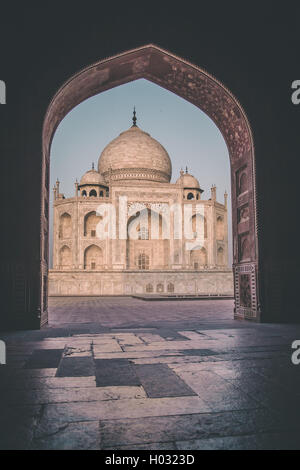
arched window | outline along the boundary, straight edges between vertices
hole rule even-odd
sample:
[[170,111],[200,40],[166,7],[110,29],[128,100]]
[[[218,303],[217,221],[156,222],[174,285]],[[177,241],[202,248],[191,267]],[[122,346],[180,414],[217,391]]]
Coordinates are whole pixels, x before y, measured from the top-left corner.
[[100,191],[99,196],[102,197],[103,197],[104,194],[103,191]]
[[174,291],[174,284],[172,283],[168,283],[167,287],[167,291],[170,293],[173,293]]
[[66,213],[65,213],[60,216],[59,231],[59,238],[64,239],[66,239],[71,238],[72,232],[72,222],[70,214]]
[[87,194],[86,190],[83,190],[81,194],[83,196],[81,197],[86,197],[87,195]]
[[107,188],[106,193],[106,197],[109,197],[109,190]]
[[219,216],[217,217],[216,230],[216,236],[217,240],[223,240],[224,238],[224,221],[223,217]]
[[70,248],[66,245],[65,245],[60,249],[59,256],[59,263],[60,269],[70,269],[72,264],[72,256]]
[[153,291],[153,285],[149,283],[146,285],[146,292],[148,293],[152,293]]
[[92,237],[96,237],[96,233],[97,225],[100,221],[102,217],[101,216],[97,216],[95,211],[92,211],[85,215],[84,220],[84,236]]
[[97,193],[95,189],[92,189],[89,194],[90,197],[97,197]]
[[159,294],[160,293],[164,292],[164,285],[161,283],[157,284],[157,286],[156,290]]
[[148,270],[149,268],[149,256],[144,253],[140,253],[138,256],[138,269],[143,270]]
[[187,199],[190,200],[194,199],[194,194],[190,192],[189,194],[188,192]]
[[225,264],[224,259],[224,251],[222,247],[219,247],[217,253],[217,263],[219,266],[223,266]]
[[93,270],[97,269],[101,269],[103,265],[103,254],[101,248],[95,245],[92,245],[87,248],[86,249],[84,253],[84,269]]

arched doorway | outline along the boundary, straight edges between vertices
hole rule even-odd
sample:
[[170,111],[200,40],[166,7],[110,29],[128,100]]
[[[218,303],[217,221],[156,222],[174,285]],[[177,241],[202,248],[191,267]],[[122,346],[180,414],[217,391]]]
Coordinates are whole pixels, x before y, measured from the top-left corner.
[[[47,311],[48,221],[49,193],[49,158],[52,139],[56,128],[69,111],[88,98],[109,89],[140,78],[152,81],[192,103],[206,113],[215,123],[221,132],[228,147],[231,169],[232,191],[233,262],[235,294],[235,317],[260,321],[260,314],[258,288],[259,283],[258,262],[258,253],[254,147],[251,129],[246,114],[238,101],[224,85],[204,70],[165,50],[150,44],[98,62],[87,67],[72,77],[59,89],[50,104],[46,114],[43,130],[43,157],[41,219],[41,249],[40,294],[42,315],[41,324],[47,323]],[[241,208],[247,208],[249,215],[247,221],[242,221],[239,216]],[[250,291],[250,296],[243,294]]]

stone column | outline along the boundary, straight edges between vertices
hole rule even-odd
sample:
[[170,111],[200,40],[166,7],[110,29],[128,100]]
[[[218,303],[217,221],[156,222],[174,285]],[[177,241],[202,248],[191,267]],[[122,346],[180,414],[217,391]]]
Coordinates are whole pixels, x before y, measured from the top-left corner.
[[225,205],[224,214],[224,262],[227,269],[228,266],[228,219],[227,200],[227,193],[225,190],[224,199],[224,207]]
[[[52,253],[53,261],[53,269],[58,269],[58,263],[59,265],[58,256],[58,224],[57,207],[54,200],[53,207],[53,255]],[[56,194],[56,190],[55,188],[55,192]]]

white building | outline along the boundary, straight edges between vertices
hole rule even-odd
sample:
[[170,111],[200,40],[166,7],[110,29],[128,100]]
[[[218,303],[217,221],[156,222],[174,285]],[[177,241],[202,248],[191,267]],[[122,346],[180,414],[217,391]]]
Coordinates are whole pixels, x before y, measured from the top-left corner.
[[[97,171],[93,168],[85,173],[79,183],[75,183],[75,196],[67,199],[60,192],[58,181],[54,189],[53,268],[49,274],[49,295],[121,295],[144,294],[206,294],[233,295],[233,279],[232,270],[228,268],[227,193],[224,197],[224,205],[216,200],[216,187],[211,187],[211,197],[207,201],[200,198],[203,192],[197,179],[186,171],[181,171],[176,183],[170,183],[172,168],[170,157],[162,145],[137,126],[134,111],[133,126],[121,134],[106,146],[100,156]],[[108,214],[111,231],[108,237],[102,236],[101,227],[107,229]]]

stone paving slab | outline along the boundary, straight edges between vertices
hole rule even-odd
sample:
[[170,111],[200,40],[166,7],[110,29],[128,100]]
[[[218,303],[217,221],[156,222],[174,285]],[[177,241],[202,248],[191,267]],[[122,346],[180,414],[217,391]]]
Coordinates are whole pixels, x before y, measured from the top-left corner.
[[64,450],[99,450],[99,425],[97,421],[93,422],[88,422],[68,423],[62,426],[59,430],[52,434],[46,433],[40,434],[38,438],[34,438],[30,446],[30,450],[53,450],[57,449]]
[[259,404],[244,391],[247,389],[239,389],[234,384],[230,383],[213,372],[205,370],[197,371],[188,369],[188,366],[184,367],[180,366],[172,365],[173,369],[214,411],[232,410],[255,409]]
[[58,367],[60,361],[63,353],[63,349],[36,349],[26,363],[25,368],[32,369],[36,368],[40,369],[47,368],[54,368]]
[[12,376],[11,379],[4,382],[0,382],[0,390],[6,390],[10,389],[13,390],[36,390],[52,388],[56,388],[61,389],[61,388],[96,387],[96,381],[94,376],[92,377],[37,377],[26,377],[21,380],[16,380]]
[[24,449],[28,449],[33,438],[35,427],[39,419],[41,412],[41,406],[33,405],[35,406],[14,406],[12,409],[2,402],[0,408],[0,450]]
[[148,364],[146,365],[135,365],[135,370],[138,377],[149,398],[171,397],[188,396],[197,395],[176,373],[165,364]]
[[[205,439],[211,437],[232,435],[247,434],[254,430],[254,426],[250,427],[248,423],[249,413],[242,411],[237,411],[233,414],[229,412],[215,413],[201,413],[169,416],[149,417],[141,419],[130,419],[100,420],[100,428],[101,448],[113,447],[118,448],[123,445],[133,445],[146,443],[165,442],[172,442],[184,440]],[[256,409],[252,411],[252,425],[256,419],[257,425],[255,430],[260,433],[264,431],[276,430],[279,428],[274,419],[266,409]]]
[[121,347],[116,341],[113,341],[109,343],[96,343],[98,342],[93,343],[93,353],[96,357],[98,354],[102,354],[106,352],[108,353],[117,352],[121,352],[123,351]]
[[57,370],[56,377],[82,377],[95,376],[95,366],[92,357],[63,357],[61,361]]
[[96,382],[98,387],[107,386],[138,386],[142,384],[136,373],[135,367],[131,364],[129,360],[125,359],[95,359],[96,375]]
[[[154,442],[152,443],[135,444],[118,446],[117,450],[177,450],[176,444],[173,442]],[[116,448],[117,447],[111,447],[107,446],[109,447],[104,447],[100,450],[115,450]]]
[[43,410],[43,414],[37,427],[38,433],[40,428],[44,429],[48,428],[55,432],[60,426],[70,422],[85,421],[91,421],[109,419],[137,418],[140,419],[152,416],[167,416],[206,413],[213,411],[204,403],[202,399],[196,396],[190,397],[160,398],[140,398],[136,400],[129,399],[102,401],[95,404],[95,402],[89,402],[54,404],[46,405]]
[[121,387],[95,387],[56,388],[21,390],[15,390],[9,389],[6,394],[4,393],[1,395],[8,405],[16,405],[21,403],[24,405],[51,404],[60,403],[92,402],[95,402],[111,400],[134,399],[146,398],[146,394],[143,387],[135,386],[123,386]]
[[213,438],[196,440],[181,441],[174,443],[174,447],[179,450],[256,450],[299,450],[300,446],[300,437],[290,432],[283,433],[273,433],[256,435],[236,436],[217,437]]

